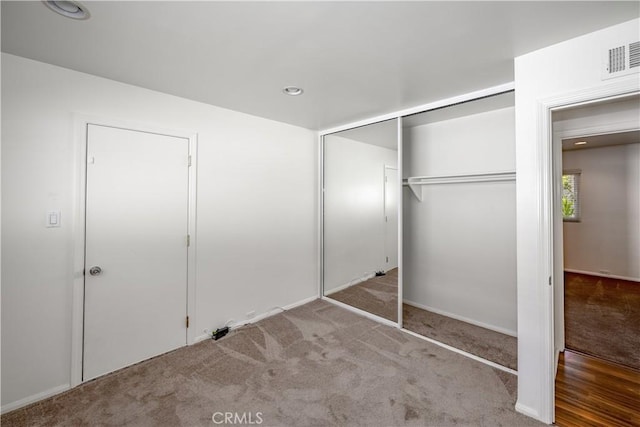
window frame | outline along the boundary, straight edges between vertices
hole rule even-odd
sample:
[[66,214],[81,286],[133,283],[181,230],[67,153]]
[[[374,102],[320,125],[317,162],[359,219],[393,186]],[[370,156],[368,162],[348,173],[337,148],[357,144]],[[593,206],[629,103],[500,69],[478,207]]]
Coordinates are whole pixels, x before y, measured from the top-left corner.
[[[565,216],[563,212],[563,222],[581,222],[581,218],[582,216],[580,198],[581,200],[581,191],[580,187],[582,170],[577,169],[572,170],[562,170],[562,178],[564,182],[564,176],[573,176],[573,180],[574,206],[573,204],[574,212],[574,216]],[[563,183],[561,196],[561,200],[564,200],[564,183]]]

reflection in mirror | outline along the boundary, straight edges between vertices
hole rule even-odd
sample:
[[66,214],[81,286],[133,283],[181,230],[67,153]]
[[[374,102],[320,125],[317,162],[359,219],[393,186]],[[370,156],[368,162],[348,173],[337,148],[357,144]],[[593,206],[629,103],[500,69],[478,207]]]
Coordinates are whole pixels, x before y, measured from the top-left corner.
[[327,297],[397,323],[398,317],[398,164],[397,121],[394,119],[324,136],[323,150],[323,209],[323,292]]
[[404,192],[403,221],[403,328],[515,370],[517,353],[516,328],[516,255],[515,128],[514,96],[512,92],[414,115],[403,119],[403,173],[407,183]]

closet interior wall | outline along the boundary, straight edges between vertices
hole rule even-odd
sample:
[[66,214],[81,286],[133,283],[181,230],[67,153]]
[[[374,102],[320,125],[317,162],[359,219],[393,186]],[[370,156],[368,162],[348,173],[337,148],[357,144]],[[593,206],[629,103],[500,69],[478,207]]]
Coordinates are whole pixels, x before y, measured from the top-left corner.
[[410,187],[405,183],[403,210],[403,281],[404,303],[510,335],[516,336],[516,215],[515,172],[515,117],[513,92],[407,117],[403,121],[403,177],[405,181],[420,183]]

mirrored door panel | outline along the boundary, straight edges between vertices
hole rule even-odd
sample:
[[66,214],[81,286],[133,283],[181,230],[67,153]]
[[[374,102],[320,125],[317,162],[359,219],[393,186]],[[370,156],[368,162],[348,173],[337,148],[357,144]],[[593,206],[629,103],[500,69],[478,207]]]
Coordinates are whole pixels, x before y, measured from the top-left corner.
[[323,136],[323,292],[327,297],[394,322],[398,322],[398,207],[399,193],[397,121],[394,119]]
[[516,246],[515,127],[514,94],[510,92],[433,110],[403,118],[403,175],[407,182],[403,202],[403,328],[513,369],[517,368],[516,311]]

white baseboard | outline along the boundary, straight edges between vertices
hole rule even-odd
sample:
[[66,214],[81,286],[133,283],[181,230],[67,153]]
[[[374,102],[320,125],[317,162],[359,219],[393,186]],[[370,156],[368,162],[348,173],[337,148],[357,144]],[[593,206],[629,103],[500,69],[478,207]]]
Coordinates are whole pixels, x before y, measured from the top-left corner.
[[194,339],[192,344],[196,344],[207,339],[211,339],[211,335],[207,334],[201,334],[203,335],[196,336]]
[[[315,295],[282,307],[272,309],[266,312],[249,319],[244,320],[238,324],[230,326],[230,330],[238,328],[245,325],[251,324],[272,316],[294,308],[308,303],[319,298]],[[203,334],[194,338],[193,344],[206,340],[211,338],[211,335],[207,334]]]
[[318,297],[314,295],[314,296],[309,297],[294,303],[288,305],[283,307],[284,309],[288,311],[289,310],[308,303],[318,299]]
[[329,291],[325,292],[325,295],[328,295],[341,291],[354,285],[356,283],[349,282],[348,283],[341,285]]
[[305,304],[318,299],[318,297],[314,295],[315,296],[309,297],[304,299],[285,306],[272,309],[262,314],[256,316],[250,319],[244,320],[242,324],[234,325],[230,328],[233,329],[247,324],[251,324],[272,316]]
[[614,275],[597,272],[586,271],[573,269],[566,269],[565,267],[564,272],[574,273],[578,274],[589,275],[598,277],[609,278],[620,280],[631,281],[636,282],[640,282],[640,278],[636,278],[623,276]]
[[71,388],[69,384],[64,384],[44,391],[4,405],[0,409],[0,413],[4,414],[8,412],[28,405],[55,395],[66,391]]
[[327,296],[345,289],[375,277],[375,273],[371,273],[363,276],[359,278],[354,279],[344,284],[325,292],[325,296]]
[[404,303],[423,310],[431,312],[458,320],[478,326],[487,329],[507,335],[514,337],[517,337],[517,331],[512,330],[489,324],[472,319],[452,313],[442,310],[417,303],[407,300],[403,300]]
[[546,422],[541,419],[539,412],[535,410],[534,409],[522,404],[518,401],[515,406],[516,411],[523,414],[527,416],[535,419],[539,421],[544,422]]

